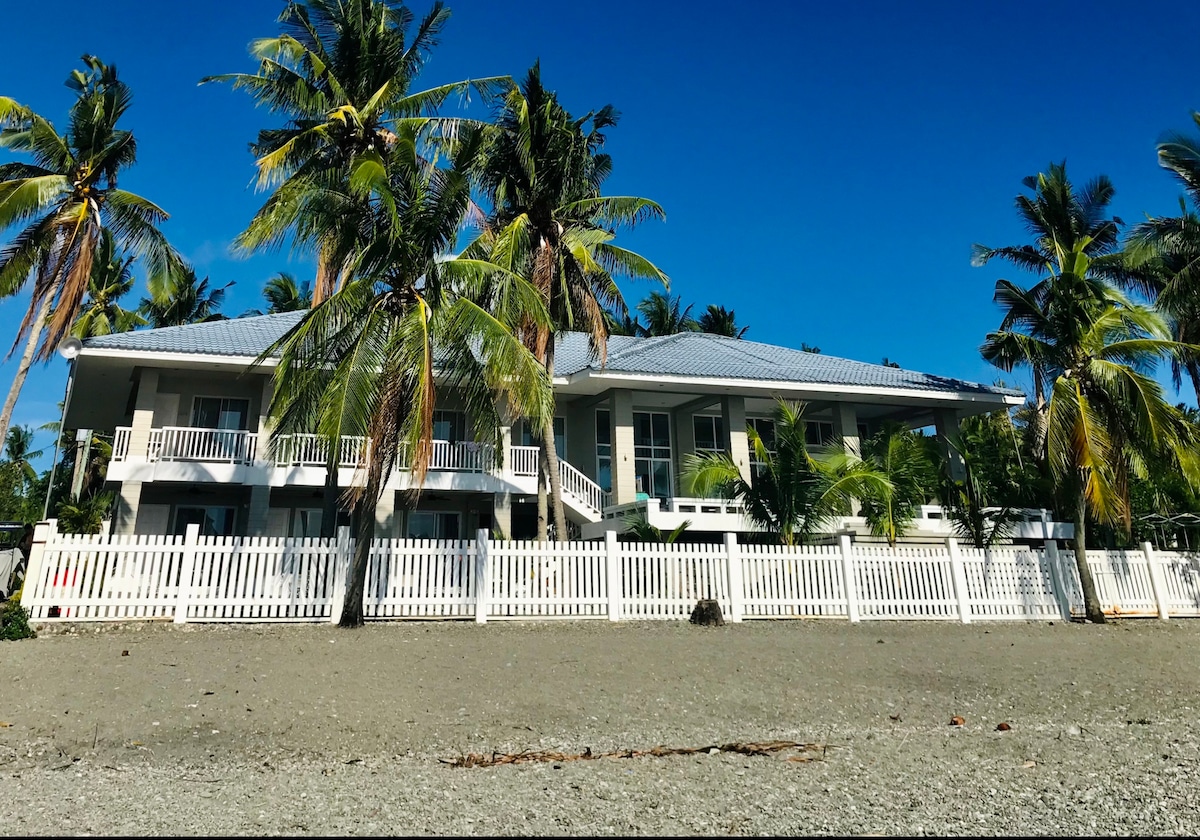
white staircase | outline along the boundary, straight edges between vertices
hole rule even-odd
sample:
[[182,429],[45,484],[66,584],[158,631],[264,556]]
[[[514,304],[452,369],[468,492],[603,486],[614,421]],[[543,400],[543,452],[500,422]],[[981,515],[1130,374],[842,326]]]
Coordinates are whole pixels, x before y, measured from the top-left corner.
[[601,520],[603,508],[611,503],[611,495],[567,461],[559,458],[559,467],[564,507],[569,517],[576,521],[597,522]]

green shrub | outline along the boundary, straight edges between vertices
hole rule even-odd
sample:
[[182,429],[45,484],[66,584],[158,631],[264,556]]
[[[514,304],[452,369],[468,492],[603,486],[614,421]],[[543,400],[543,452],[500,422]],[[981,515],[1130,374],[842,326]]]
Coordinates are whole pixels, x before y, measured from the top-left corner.
[[29,612],[18,603],[10,602],[0,605],[0,640],[14,641],[29,638],[35,638],[36,634],[29,624]]

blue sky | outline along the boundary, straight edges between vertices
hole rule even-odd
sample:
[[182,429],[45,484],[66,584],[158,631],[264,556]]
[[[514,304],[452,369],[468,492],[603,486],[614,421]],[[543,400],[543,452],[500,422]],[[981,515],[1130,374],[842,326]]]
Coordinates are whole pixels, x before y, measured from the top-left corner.
[[[607,191],[653,197],[666,208],[667,222],[649,224],[624,239],[671,275],[673,290],[701,310],[711,302],[733,308],[753,339],[876,362],[885,356],[917,370],[987,382],[1003,375],[979,359],[977,347],[999,318],[990,296],[997,277],[1017,277],[1004,267],[971,268],[971,244],[1019,244],[1026,236],[1011,207],[1022,178],[1064,158],[1075,181],[1107,173],[1117,186],[1115,213],[1128,221],[1177,212],[1178,188],[1156,163],[1154,143],[1166,130],[1190,128],[1190,112],[1200,108],[1200,87],[1188,61],[1200,23],[1200,5],[1176,4],[1167,19],[1142,4],[1100,2],[918,3],[656,3],[629,0],[548,6],[531,0],[457,0],[444,40],[422,79],[427,86],[469,77],[522,73],[540,56],[545,81],[575,113],[612,102],[624,115],[608,142],[616,166]],[[6,3],[0,19],[11,34],[0,62],[0,92],[34,108],[62,127],[72,96],[62,82],[87,51],[117,66],[136,96],[125,124],[139,139],[139,164],[121,184],[156,201],[172,215],[165,229],[174,244],[218,285],[233,281],[224,311],[232,315],[259,305],[262,282],[280,269],[309,277],[311,261],[283,253],[236,259],[227,247],[264,198],[252,188],[253,162],[246,145],[271,117],[225,86],[195,84],[206,74],[254,70],[245,48],[252,39],[276,33],[277,0],[177,4],[142,0],[109,0],[100,13],[95,4],[64,0],[58,3]],[[64,361],[31,373],[15,420],[36,425],[55,418],[66,380]],[[9,347],[27,298],[0,300],[0,342]],[[7,391],[16,363],[0,366],[0,382]],[[631,305],[651,289],[632,285],[625,290]]]

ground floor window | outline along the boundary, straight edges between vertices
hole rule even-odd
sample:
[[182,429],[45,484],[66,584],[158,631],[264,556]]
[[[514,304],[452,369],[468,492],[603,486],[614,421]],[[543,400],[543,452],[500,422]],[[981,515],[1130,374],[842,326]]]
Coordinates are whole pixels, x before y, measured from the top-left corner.
[[460,513],[453,512],[411,511],[408,515],[407,520],[406,538],[413,539],[456,540],[461,538],[460,519]]
[[192,524],[199,524],[201,536],[230,536],[234,535],[235,519],[235,508],[222,506],[188,506],[176,508],[175,533],[179,535],[185,534],[188,526]]
[[294,516],[292,532],[294,537],[320,537],[323,512],[322,509],[297,509]]

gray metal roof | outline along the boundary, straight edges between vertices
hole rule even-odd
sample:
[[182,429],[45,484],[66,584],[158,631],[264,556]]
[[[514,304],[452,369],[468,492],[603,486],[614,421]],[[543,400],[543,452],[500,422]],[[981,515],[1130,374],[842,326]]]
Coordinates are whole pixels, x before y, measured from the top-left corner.
[[[1022,396],[1020,391],[760,343],[694,332],[651,338],[613,336],[609,339],[606,365],[592,355],[585,333],[560,333],[555,361],[556,375],[566,376],[587,371],[858,386],[880,388]],[[198,354],[254,358],[282,336],[303,317],[303,312],[251,317],[97,337],[85,341],[85,349],[127,350],[133,352]]]
[[134,352],[200,354],[239,357],[256,357],[302,319],[305,311],[240,318],[188,325],[115,334],[87,339],[84,343],[86,349],[120,349]]

